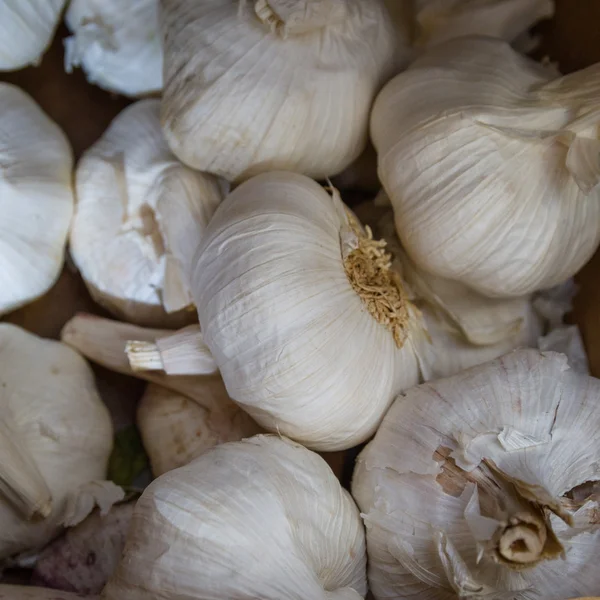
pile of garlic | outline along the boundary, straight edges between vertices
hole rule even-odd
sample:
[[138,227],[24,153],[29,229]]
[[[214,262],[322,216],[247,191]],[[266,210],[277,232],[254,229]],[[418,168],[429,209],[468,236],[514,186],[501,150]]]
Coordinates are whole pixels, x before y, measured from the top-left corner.
[[[80,592],[98,600],[177,599],[345,600],[423,598],[566,599],[600,592],[600,573],[594,562],[600,543],[600,382],[590,376],[579,330],[564,323],[574,292],[573,277],[600,244],[600,64],[563,77],[547,60],[537,63],[523,55],[538,43],[530,27],[554,14],[554,0],[70,0],[6,1],[0,5],[0,72],[38,62],[65,12],[64,69],[82,68],[89,83],[133,99],[75,164],[67,138],[23,90],[0,82],[0,205],[5,209],[0,249],[0,315],[43,297],[67,264],[103,314],[70,314],[58,341],[44,340],[13,325],[0,323],[0,568],[33,566],[32,586],[0,585],[0,599],[67,600]],[[117,417],[106,410],[85,360],[148,384],[120,400],[131,407],[128,433],[145,473],[124,483],[114,468],[124,444]],[[331,472],[332,455],[366,445],[347,473]],[[20,46],[1,33],[8,26],[23,37]]]

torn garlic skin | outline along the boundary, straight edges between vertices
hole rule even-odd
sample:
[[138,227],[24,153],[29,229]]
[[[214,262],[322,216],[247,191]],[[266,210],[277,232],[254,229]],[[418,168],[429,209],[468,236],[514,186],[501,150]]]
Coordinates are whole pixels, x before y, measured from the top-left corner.
[[186,228],[190,228],[200,236],[222,197],[221,184],[216,179],[185,167],[169,151],[159,126],[159,100],[141,100],[119,114],[99,141],[84,154],[76,169],[76,209],[70,237],[71,254],[91,294],[97,302],[122,319],[143,325],[165,327],[180,326],[195,319],[186,271]]
[[243,441],[217,446],[185,466],[162,475],[147,487],[135,507],[122,561],[103,592],[103,600],[146,600],[151,597],[172,600],[184,598],[288,600],[361,600],[367,592],[364,530],[356,506],[323,459],[300,445],[274,435],[258,435]]
[[62,270],[69,227],[73,211],[74,199],[71,181],[73,164],[72,150],[65,135],[28,95],[16,86],[0,82],[0,210],[2,217],[0,224],[0,316],[39,298],[51,288]]
[[398,234],[407,253],[421,269],[443,278],[461,282],[484,295],[503,298],[524,296],[561,283],[573,276],[591,257],[600,243],[600,143],[597,133],[600,117],[597,99],[600,89],[600,64],[562,77],[516,52],[504,41],[483,37],[465,37],[432,46],[405,71],[386,84],[375,101],[371,118],[371,135],[378,154],[378,173],[393,206]]
[[71,0],[65,18],[72,35],[65,39],[65,67],[68,73],[75,67],[82,67],[89,81],[107,90],[133,97],[159,93],[162,88],[162,77],[163,57],[158,18],[159,0]]
[[19,553],[39,550],[61,531],[62,526],[82,519],[98,501],[102,502],[109,495],[117,499],[116,486],[103,482],[113,441],[110,417],[96,390],[93,373],[83,358],[72,349],[61,343],[40,338],[10,324],[0,324],[0,448],[3,458],[0,469],[0,561]]
[[0,71],[11,71],[39,64],[45,51],[51,43],[67,0],[1,0],[0,5]]
[[600,498],[593,482],[600,480],[600,417],[597,409],[600,381],[571,371],[562,354],[524,349],[448,378],[419,386],[396,398],[374,439],[359,456],[351,489],[362,511],[367,531],[370,586],[376,599],[391,597],[445,599],[458,597],[524,600],[537,597],[554,600],[594,594],[600,587],[597,557],[600,546]]

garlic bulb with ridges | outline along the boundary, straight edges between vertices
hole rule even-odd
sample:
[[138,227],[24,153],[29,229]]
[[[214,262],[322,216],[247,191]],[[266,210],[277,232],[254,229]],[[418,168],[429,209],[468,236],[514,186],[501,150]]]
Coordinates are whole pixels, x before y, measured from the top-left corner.
[[65,18],[67,24],[73,35],[65,39],[65,68],[70,73],[74,67],[82,66],[89,81],[111,91],[133,97],[159,92],[162,88],[162,75],[163,59],[158,19],[158,0],[71,0]]
[[220,0],[161,0],[161,21],[164,38],[164,89],[161,115],[166,138],[174,153],[185,163],[197,169],[219,175],[230,181],[240,181],[260,172],[283,168],[317,178],[334,175],[349,165],[365,148],[368,137],[368,118],[374,96],[385,79],[394,72],[398,40],[382,0],[243,0],[227,2]]
[[364,532],[357,509],[348,493],[342,488],[329,467],[318,455],[284,438],[260,435],[243,441],[217,446],[186,466],[167,473],[150,484],[136,505],[122,561],[101,595],[104,600],[134,600],[158,597],[168,600],[179,598],[199,598],[217,600],[226,598],[274,600],[359,600],[366,592]]
[[351,491],[361,508],[367,529],[370,586],[376,598],[436,598],[476,597],[528,599],[537,596],[553,600],[594,593],[600,587],[600,574],[595,566],[600,540],[598,493],[588,483],[599,479],[598,462],[600,455],[600,418],[597,408],[600,386],[599,380],[570,371],[564,355],[519,349],[499,359],[451,377],[419,386],[400,396],[391,407],[375,437],[359,457]]
[[62,12],[67,0],[3,0],[0,4],[0,71],[11,71],[38,64],[47,48],[51,42]]
[[422,48],[453,39],[470,35],[484,35],[499,38],[511,43],[516,41],[520,51],[528,51],[532,49],[531,44],[523,47],[524,33],[539,21],[554,16],[554,0],[415,0],[415,45]]
[[48,291],[60,274],[63,265],[64,253],[74,202],[71,183],[73,160],[68,140],[59,128],[26,93],[11,84],[0,83],[0,199],[0,210],[2,214],[0,237],[0,314],[4,314],[38,298]]
[[418,382],[420,376],[418,362],[414,349],[415,338],[423,334],[420,319],[406,298],[401,281],[389,268],[389,260],[381,244],[369,238],[353,215],[345,208],[336,190],[328,192],[308,177],[288,172],[273,172],[255,177],[236,188],[218,208],[202,240],[198,240],[192,290],[202,329],[203,343],[208,346],[219,368],[230,397],[267,430],[277,431],[316,450],[332,451],[350,448],[372,435],[395,393]]
[[[260,432],[260,429],[247,414],[239,410],[230,415],[208,410],[197,402],[183,395],[151,382],[147,387],[138,405],[136,422],[150,461],[153,475],[157,477],[169,471],[184,465],[218,444],[240,440]],[[210,378],[206,377],[203,382],[198,381],[197,392],[214,397],[211,401],[205,400],[205,404],[227,404],[231,403],[221,379],[216,377]]]
[[86,152],[77,166],[76,175],[77,204],[70,237],[71,253],[93,297],[108,310],[129,321],[150,326],[180,326],[195,319],[186,277],[180,258],[180,240],[179,205],[185,205],[187,217],[194,221],[195,231],[203,231],[222,197],[221,185],[214,178],[192,170],[182,164],[173,156],[164,140],[159,124],[159,100],[141,100],[119,114],[99,141]]
[[76,496],[81,493],[88,495],[87,485],[91,482],[104,479],[112,444],[112,426],[108,412],[97,393],[92,372],[87,363],[75,352],[62,343],[42,339],[10,324],[0,324],[0,381],[0,445],[3,449],[2,472],[0,490],[0,561],[21,552],[39,549],[60,531],[62,523],[72,519],[82,506]]
[[375,103],[371,121],[372,136],[378,153],[379,175],[393,204],[398,232],[404,247],[419,267],[442,277],[457,280],[488,296],[520,296],[561,283],[573,275],[591,256],[600,242],[600,167],[593,154],[600,146],[596,133],[600,112],[596,99],[600,89],[600,69],[599,65],[557,79],[545,68],[515,53],[505,42],[488,38],[461,38],[435,46],[385,86]]

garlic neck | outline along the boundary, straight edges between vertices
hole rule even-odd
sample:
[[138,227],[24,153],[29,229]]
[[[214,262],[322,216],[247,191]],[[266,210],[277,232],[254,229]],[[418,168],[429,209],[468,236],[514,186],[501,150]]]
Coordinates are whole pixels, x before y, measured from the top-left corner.
[[46,517],[52,512],[52,497],[49,489],[35,462],[19,437],[15,427],[9,427],[6,421],[3,417],[0,421],[0,455],[2,459],[0,463],[0,495],[27,519]]
[[407,335],[407,329],[409,320],[408,301],[399,275],[391,268],[392,262],[391,255],[385,251],[386,244],[384,240],[374,240],[369,227],[363,232],[353,215],[348,213],[348,222],[354,234],[350,251],[342,251],[344,268],[349,281],[354,291],[358,294],[373,318],[390,331],[398,348],[402,348]]
[[500,533],[497,545],[497,552],[501,558],[516,565],[525,565],[536,563],[542,559],[548,536],[546,525],[543,520],[536,515],[524,513],[512,517]]
[[253,9],[259,20],[273,31],[283,37],[305,33],[343,22],[347,17],[347,5],[346,0],[254,0]]

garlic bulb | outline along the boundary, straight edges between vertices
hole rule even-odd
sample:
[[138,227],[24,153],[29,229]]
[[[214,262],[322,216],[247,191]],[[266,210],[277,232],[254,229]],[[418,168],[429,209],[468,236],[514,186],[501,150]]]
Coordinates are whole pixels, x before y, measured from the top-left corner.
[[488,38],[462,38],[436,46],[385,86],[374,104],[371,125],[380,178],[393,204],[398,233],[407,252],[420,268],[439,276],[460,281],[483,294],[495,297],[519,297],[560,283],[572,276],[592,255],[600,242],[600,167],[597,157],[600,148],[597,132],[600,115],[596,99],[600,89],[600,65],[554,80],[549,71],[514,52],[505,42]]
[[[161,386],[150,383],[138,404],[137,423],[155,477],[186,464],[216,445],[249,437],[261,431],[251,418],[242,411],[236,411],[229,419],[222,413],[209,411],[201,405],[187,397]],[[231,402],[224,387],[222,380],[218,377],[208,377],[198,382],[197,391],[213,398],[209,402],[226,404]]]
[[336,190],[331,195],[308,177],[287,172],[274,172],[257,176],[236,188],[219,207],[195,253],[198,258],[192,277],[192,289],[201,324],[203,341],[209,348],[219,368],[230,397],[267,430],[279,432],[314,449],[326,451],[347,449],[372,436],[395,394],[419,381],[420,372],[413,344],[421,332],[420,319],[406,298],[401,280],[389,269],[389,260],[380,243],[370,239],[343,204]]
[[65,39],[65,67],[68,73],[75,67],[82,66],[90,82],[110,91],[130,96],[138,96],[158,92],[162,89],[162,71],[163,61],[158,19],[158,0],[71,0],[66,15],[66,22],[73,35]]
[[364,533],[358,512],[348,493],[342,488],[329,467],[318,455],[283,438],[260,435],[244,441],[217,446],[186,466],[161,476],[146,489],[136,505],[122,561],[103,592],[103,600],[135,600],[159,597],[165,600],[184,598],[259,598],[263,600],[360,600],[366,592]]
[[415,45],[419,47],[429,46],[456,38],[475,34],[500,38],[508,42],[517,41],[519,50],[528,51],[532,49],[531,43],[523,47],[522,42],[529,39],[523,35],[538,21],[552,17],[554,13],[554,0],[415,0]]
[[219,175],[230,181],[240,181],[260,172],[281,169],[296,171],[317,178],[338,174],[360,155],[367,143],[369,114],[374,97],[383,81],[394,71],[398,39],[382,0],[245,0],[226,2],[219,0],[163,0],[161,17],[164,37],[164,87],[162,121],[166,137],[174,153],[185,163],[197,169]]
[[[0,314],[4,314],[40,297],[54,284],[62,269],[65,245],[73,209],[73,195],[71,186],[72,152],[66,137],[54,122],[50,120],[30,97],[17,87],[6,83],[0,83],[0,207],[2,213],[0,241]],[[13,4],[4,2],[3,7]]]
[[38,64],[52,40],[62,12],[67,0],[3,0],[0,4],[0,71],[11,71]]
[[[42,587],[35,587],[23,585],[16,585],[0,584],[0,600],[80,600],[82,596],[79,594],[69,592],[59,591]],[[99,600],[99,596],[85,596],[90,600]]]
[[501,358],[446,379],[418,386],[396,399],[373,440],[360,455],[354,475],[352,491],[362,511],[367,531],[370,587],[376,598],[513,598],[517,600],[538,597],[552,600],[592,594],[600,588],[600,573],[596,567],[600,540],[598,493],[590,486],[578,487],[599,478],[600,414],[597,409],[600,381],[569,370],[564,355],[519,349]]
[[[70,239],[72,255],[94,299],[117,316],[136,323],[158,326],[177,326],[195,320],[187,280],[181,260],[181,240],[184,227],[194,227],[194,231],[203,231],[221,199],[222,192],[218,182],[211,177],[185,167],[171,154],[161,133],[158,100],[142,100],[124,110],[112,123],[100,140],[86,152],[77,167],[76,176],[77,203]],[[194,224],[179,222],[180,207],[185,207],[186,215]]]
[[0,324],[0,382],[0,448],[2,455],[0,482],[0,560],[24,551],[39,549],[58,533],[63,522],[70,521],[90,496],[89,483],[104,478],[112,445],[112,426],[108,412],[97,393],[92,372],[85,361],[71,349],[59,342],[44,340],[10,324]]

